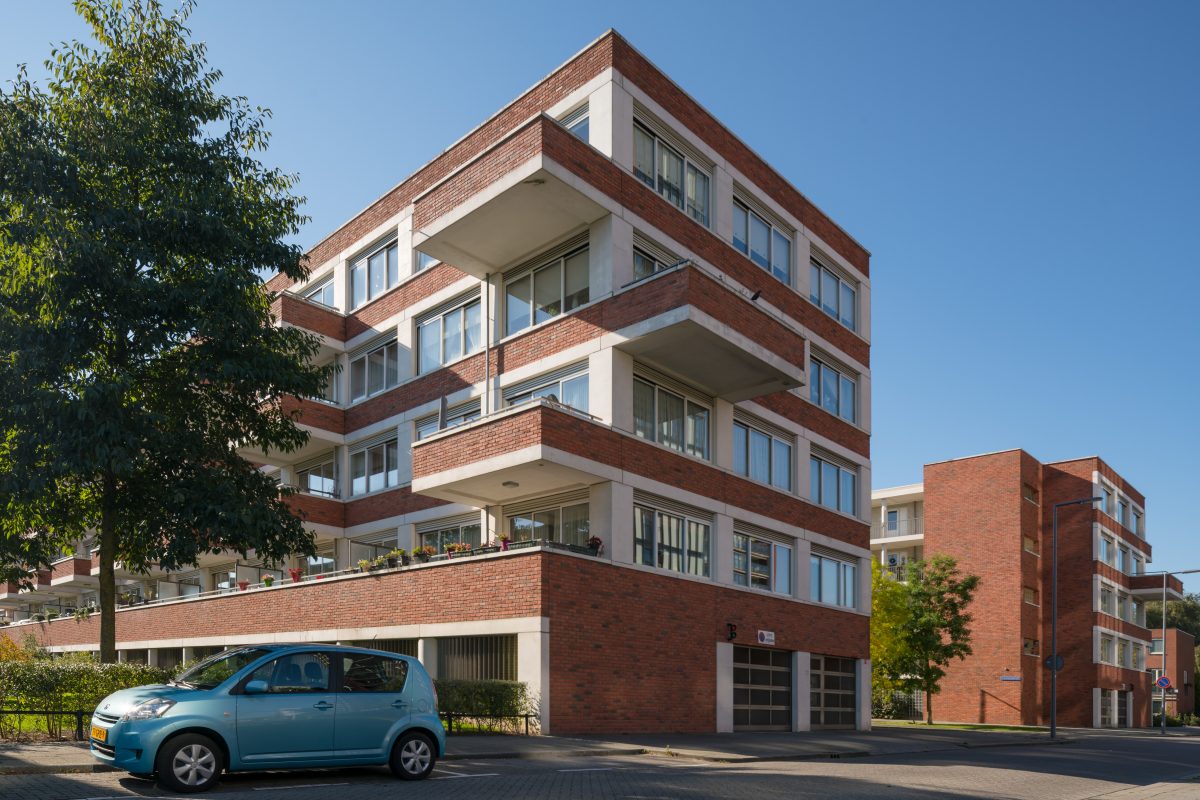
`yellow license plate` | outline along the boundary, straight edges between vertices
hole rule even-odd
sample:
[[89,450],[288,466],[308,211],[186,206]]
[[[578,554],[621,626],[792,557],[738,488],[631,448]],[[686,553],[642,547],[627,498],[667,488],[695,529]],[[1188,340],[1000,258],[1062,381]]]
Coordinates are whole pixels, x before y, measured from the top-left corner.
[[97,726],[91,726],[91,738],[101,742],[105,742],[107,737],[107,730]]

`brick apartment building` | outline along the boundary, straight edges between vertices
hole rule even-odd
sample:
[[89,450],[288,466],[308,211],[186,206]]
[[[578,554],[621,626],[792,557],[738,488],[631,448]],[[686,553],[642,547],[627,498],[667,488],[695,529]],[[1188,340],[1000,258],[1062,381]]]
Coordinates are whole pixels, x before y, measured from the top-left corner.
[[[870,318],[869,253],[616,33],[610,31],[317,244],[308,254],[312,277],[300,285],[272,279],[277,319],[321,335],[320,361],[343,368],[322,398],[289,401],[312,438],[300,453],[244,453],[300,492],[294,503],[317,538],[318,555],[278,566],[211,556],[195,571],[144,576],[123,571],[117,635],[122,658],[169,664],[234,644],[275,640],[362,642],[420,656],[435,677],[524,680],[538,699],[546,732],[868,727]],[[97,565],[85,544],[37,576],[32,588],[0,587],[0,603],[15,639],[30,631],[53,651],[96,649],[99,617],[76,620],[68,612],[94,599]],[[355,573],[356,562],[419,546],[437,549],[431,561]],[[471,554],[442,555],[450,544],[472,545]]]
[[[1196,672],[1195,647],[1195,637],[1185,631],[1169,627],[1165,632],[1166,652],[1163,652],[1163,633],[1161,629],[1152,629],[1152,641],[1150,655],[1147,660],[1150,667],[1152,681],[1156,681],[1165,674],[1171,684],[1164,692],[1157,688],[1153,688],[1153,715],[1157,718],[1165,695],[1166,707],[1168,715],[1179,717],[1185,714],[1197,714],[1195,688]],[[1164,655],[1167,667],[1163,669]]]
[[[874,491],[871,550],[885,568],[902,579],[908,561],[938,554],[954,555],[962,572],[982,577],[972,608],[973,655],[950,666],[934,704],[935,718],[948,721],[1037,725],[1049,723],[1050,681],[1044,661],[1051,651],[1052,507],[1057,503],[1091,497],[1103,498],[1095,507],[1069,506],[1059,510],[1059,590],[1058,651],[1065,661],[1058,679],[1057,722],[1066,727],[1143,727],[1150,724],[1152,675],[1148,671],[1152,633],[1145,626],[1145,602],[1162,596],[1162,576],[1145,574],[1152,555],[1145,528],[1145,497],[1098,457],[1043,464],[1021,449],[924,465],[924,483]],[[1182,585],[1176,577],[1168,582],[1168,599],[1182,599]]]

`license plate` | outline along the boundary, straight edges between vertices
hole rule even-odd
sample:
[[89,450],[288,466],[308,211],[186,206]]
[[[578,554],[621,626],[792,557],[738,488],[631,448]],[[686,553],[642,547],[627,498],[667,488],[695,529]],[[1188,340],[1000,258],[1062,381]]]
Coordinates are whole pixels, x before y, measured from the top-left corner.
[[101,742],[106,742],[107,734],[107,729],[96,726],[91,726],[91,738]]

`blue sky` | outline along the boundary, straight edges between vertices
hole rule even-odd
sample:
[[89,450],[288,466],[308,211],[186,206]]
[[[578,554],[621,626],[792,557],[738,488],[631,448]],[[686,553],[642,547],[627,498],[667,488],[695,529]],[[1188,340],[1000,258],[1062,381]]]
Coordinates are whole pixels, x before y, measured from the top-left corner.
[[[1148,496],[1147,528],[1157,568],[1200,568],[1196,511],[1189,512],[1200,443],[1196,423],[1200,225],[1200,46],[1200,3],[842,2],[813,3],[617,2],[396,3],[202,0],[190,24],[225,77],[223,89],[273,109],[271,162],[298,174],[311,220],[299,240],[311,245],[609,28],[613,26],[873,252],[874,486],[918,481],[925,462],[1020,446],[1046,461],[1099,454]],[[0,79],[25,61],[36,75],[51,43],[86,33],[65,0],[0,0]]]

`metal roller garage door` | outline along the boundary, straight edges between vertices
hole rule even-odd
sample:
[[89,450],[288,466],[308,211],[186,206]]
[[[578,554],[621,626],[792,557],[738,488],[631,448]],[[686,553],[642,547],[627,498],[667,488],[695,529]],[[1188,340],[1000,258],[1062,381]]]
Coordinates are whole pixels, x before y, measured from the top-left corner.
[[733,664],[733,718],[735,730],[791,730],[792,653],[786,651],[735,646]]
[[854,728],[856,723],[857,696],[856,664],[854,659],[815,655],[811,659],[810,687],[811,713],[811,725],[812,729],[825,728]]

